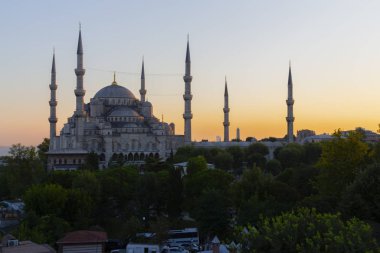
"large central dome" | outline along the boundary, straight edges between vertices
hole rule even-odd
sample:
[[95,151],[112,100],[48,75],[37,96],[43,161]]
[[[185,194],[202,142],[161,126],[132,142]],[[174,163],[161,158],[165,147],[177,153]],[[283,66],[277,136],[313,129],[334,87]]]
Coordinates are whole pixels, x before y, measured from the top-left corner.
[[121,98],[136,99],[134,95],[131,91],[124,87],[119,85],[114,82],[112,84],[101,89],[95,94],[94,98]]

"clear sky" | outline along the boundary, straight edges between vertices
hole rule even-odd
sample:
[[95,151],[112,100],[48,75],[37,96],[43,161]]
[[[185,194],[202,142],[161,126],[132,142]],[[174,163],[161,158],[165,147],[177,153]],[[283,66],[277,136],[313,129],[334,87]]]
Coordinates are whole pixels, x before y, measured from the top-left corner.
[[15,1],[2,1],[0,11],[0,145],[9,145],[20,142],[26,145],[36,145],[49,135],[49,88],[52,51],[55,46],[57,71],[58,130],[74,111],[75,103],[74,93],[78,23],[82,22],[82,31],[86,72],[85,76],[86,102],[101,88],[112,83],[112,71],[116,70],[118,83],[128,88],[138,97],[139,77],[142,55],[145,59],[147,97],[154,107],[154,114],[168,122],[176,122],[176,133],[183,133],[183,103],[184,84],[183,79],[186,42],[186,35],[190,33],[190,42],[193,80],[192,84],[193,138],[215,140],[215,136],[222,136],[224,77],[227,76],[230,99],[230,136],[235,137],[235,128],[240,127],[242,137],[253,136],[260,138],[271,136],[283,137],[286,132],[286,108],[288,61],[292,61],[295,105],[295,130],[312,129],[318,133],[331,132],[338,128],[349,129],[359,126],[376,131],[380,118],[380,1],[326,0],[295,0],[291,1],[265,0],[187,0],[98,1],[94,0],[34,1]]

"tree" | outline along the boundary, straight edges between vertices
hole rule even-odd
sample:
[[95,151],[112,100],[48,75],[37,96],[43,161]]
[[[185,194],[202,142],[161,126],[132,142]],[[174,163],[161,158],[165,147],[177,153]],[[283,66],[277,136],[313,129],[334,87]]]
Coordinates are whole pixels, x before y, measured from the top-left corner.
[[185,201],[185,205],[190,212],[191,213],[197,209],[196,203],[199,198],[204,191],[213,189],[219,191],[225,196],[229,196],[229,191],[230,185],[233,180],[232,176],[226,172],[218,169],[212,170],[203,170],[195,174],[189,175],[184,178],[185,191],[185,195],[184,199]]
[[218,168],[226,171],[228,170],[232,167],[233,159],[232,155],[225,151],[221,152],[219,152],[214,158],[214,163],[217,169]]
[[339,131],[334,134],[334,138],[330,141],[324,142],[322,144],[322,153],[320,161],[318,162],[318,166],[320,169],[320,173],[317,179],[316,185],[320,193],[326,195],[334,196],[339,199],[341,194],[349,184],[353,182],[355,178],[368,161],[369,152],[369,148],[367,144],[361,141],[362,135],[357,132],[350,132],[346,138],[342,136]]
[[249,145],[247,149],[247,154],[253,154],[257,153],[262,155],[265,156],[269,154],[269,150],[267,146],[261,143],[254,143],[250,145]]
[[25,206],[25,210],[28,212],[32,211],[39,217],[46,215],[53,215],[60,216],[62,213],[66,203],[67,197],[67,191],[59,185],[49,184],[44,185],[34,185],[26,191],[24,198]]
[[94,152],[89,152],[86,157],[85,162],[82,168],[86,170],[88,170],[95,171],[99,169],[99,156],[98,154]]
[[67,191],[67,199],[65,203],[64,210],[62,216],[65,220],[71,224],[73,228],[78,229],[85,229],[90,225],[93,218],[94,202],[88,193],[79,189],[71,189]]
[[9,151],[9,155],[7,158],[7,165],[3,170],[1,176],[6,178],[3,178],[4,186],[8,186],[8,189],[4,192],[8,192],[10,194],[9,198],[18,198],[22,196],[25,192],[25,190],[33,184],[40,183],[44,179],[45,175],[45,171],[43,165],[43,163],[39,160],[37,151],[36,151],[35,147],[29,146],[31,147],[24,146],[20,144],[15,144],[17,145],[12,145]]
[[91,196],[92,196],[93,200],[95,201],[99,200],[101,193],[101,186],[99,180],[94,172],[86,171],[81,171],[76,174],[74,179],[72,181],[72,187],[70,188],[77,189],[78,189],[86,193]]
[[41,161],[42,161],[46,168],[47,164],[47,157],[46,152],[50,151],[49,150],[50,140],[49,138],[44,138],[42,143],[37,146],[38,150],[38,156]]
[[253,143],[246,149],[246,153],[245,155],[249,166],[251,167],[255,165],[261,168],[265,168],[266,160],[265,155],[266,157],[269,153],[269,151],[268,147],[261,143]]
[[340,214],[325,214],[317,213],[315,209],[302,208],[295,211],[288,212],[272,218],[261,217],[256,226],[250,226],[244,231],[237,232],[241,244],[243,253],[263,252],[282,253],[305,252],[346,253],[363,252],[379,252],[380,249],[372,235],[372,231],[369,225],[355,218],[347,221],[342,220]]
[[195,212],[194,211],[194,216],[199,223],[201,232],[202,232],[210,236],[218,234],[216,235],[222,236],[227,234],[228,227],[230,218],[228,213],[229,201],[223,193],[215,189],[210,189],[203,192],[197,202],[197,208]]
[[277,181],[283,182],[296,189],[301,198],[309,196],[317,193],[313,184],[320,170],[312,166],[302,165],[295,168],[289,168],[285,170],[280,174],[276,178]]
[[97,174],[101,187],[101,203],[96,210],[98,214],[96,217],[100,219],[107,217],[122,216],[134,210],[130,208],[130,204],[134,197],[139,176],[136,168],[132,167],[124,167],[122,168],[110,168],[106,170],[98,172]]
[[233,147],[228,147],[226,150],[228,153],[232,155],[233,161],[232,165],[235,170],[236,170],[242,167],[242,165],[244,158],[244,153],[241,147],[237,146],[231,146]]
[[196,156],[198,157],[193,157],[188,160],[187,170],[187,174],[192,175],[190,174],[194,174],[200,171],[208,169],[207,168],[207,163],[206,159],[202,156]]
[[298,194],[296,190],[290,186],[284,183],[278,181],[274,181],[272,175],[264,174],[259,168],[253,168],[255,169],[245,171],[240,181],[234,183],[232,190],[234,197],[235,205],[237,209],[238,217],[237,216],[239,224],[256,223],[260,215],[273,216],[290,209],[298,199]]
[[364,171],[359,174],[351,185],[349,185],[342,195],[342,199],[340,205],[340,210],[345,214],[350,217],[354,216],[362,219],[371,220],[378,222],[380,222],[380,165],[374,165],[376,166],[371,166]]
[[286,146],[281,148],[278,153],[276,157],[281,163],[282,167],[286,169],[287,168],[289,168],[299,166],[302,161],[304,157],[304,151],[301,145],[295,143],[291,143]]
[[277,160],[276,159],[272,159],[267,162],[265,168],[265,172],[269,173],[275,176],[282,172],[282,168],[281,163]]
[[181,171],[170,167],[169,171],[168,186],[167,184],[168,189],[167,194],[168,194],[167,199],[168,197],[167,210],[169,218],[178,218],[180,215],[182,210],[183,200],[183,182],[181,176]]
[[303,145],[304,153],[304,157],[303,161],[304,163],[312,165],[316,164],[319,160],[321,156],[322,152],[322,148],[321,143],[306,143]]

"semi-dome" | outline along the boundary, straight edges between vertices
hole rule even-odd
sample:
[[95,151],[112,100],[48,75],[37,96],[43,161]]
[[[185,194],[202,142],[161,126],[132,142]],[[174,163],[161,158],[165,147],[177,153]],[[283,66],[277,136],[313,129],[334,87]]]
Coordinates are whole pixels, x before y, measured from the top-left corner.
[[136,99],[134,95],[131,91],[124,87],[119,85],[114,82],[114,83],[101,89],[95,94],[94,98],[121,98]]
[[109,116],[112,117],[140,117],[140,115],[134,110],[128,107],[124,106],[120,107],[119,107],[112,111]]

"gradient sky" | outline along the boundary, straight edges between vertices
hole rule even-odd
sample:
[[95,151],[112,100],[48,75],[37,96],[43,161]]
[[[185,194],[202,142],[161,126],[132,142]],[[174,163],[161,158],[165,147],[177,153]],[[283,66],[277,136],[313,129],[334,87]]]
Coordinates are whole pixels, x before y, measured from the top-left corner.
[[86,102],[101,88],[112,83],[112,70],[117,72],[117,81],[139,96],[141,57],[145,56],[147,98],[154,105],[154,114],[168,122],[176,122],[176,133],[183,134],[183,100],[184,84],[183,80],[186,40],[186,35],[190,33],[190,42],[193,80],[192,84],[193,138],[215,140],[215,136],[222,136],[224,76],[227,76],[230,99],[230,136],[235,137],[235,128],[240,127],[242,137],[253,136],[260,138],[271,136],[283,137],[286,132],[286,107],[288,64],[290,58],[292,65],[295,105],[295,130],[311,129],[319,133],[332,132],[336,129],[352,129],[359,126],[376,131],[380,120],[380,1],[322,0],[266,1],[242,0],[194,0],[84,1],[27,1],[2,1],[0,11],[0,146],[21,143],[27,145],[36,145],[49,135],[49,88],[52,51],[55,46],[58,84],[57,96],[58,102],[57,113],[59,131],[76,106],[74,93],[78,23],[82,22],[82,31],[86,72],[85,76]]

